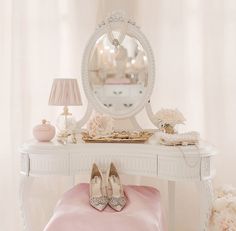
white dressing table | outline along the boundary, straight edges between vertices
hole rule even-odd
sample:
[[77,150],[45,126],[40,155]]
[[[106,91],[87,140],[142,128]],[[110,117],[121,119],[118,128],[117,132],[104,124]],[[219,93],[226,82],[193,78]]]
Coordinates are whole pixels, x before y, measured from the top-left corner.
[[[212,190],[211,181],[214,175],[213,157],[217,152],[212,146],[202,142],[198,147],[194,146],[179,146],[171,147],[153,144],[110,144],[106,143],[100,144],[88,144],[86,143],[62,145],[57,143],[37,143],[34,141],[25,143],[20,149],[21,159],[21,173],[22,177],[20,186],[22,211],[26,231],[32,231],[26,208],[23,203],[27,200],[28,185],[28,181],[36,176],[62,175],[71,177],[73,186],[75,176],[84,173],[89,173],[92,163],[95,162],[105,169],[112,160],[116,164],[120,173],[141,176],[146,176],[157,177],[168,181],[169,201],[169,230],[174,231],[175,225],[175,182],[182,180],[187,180],[196,184],[200,190],[201,200],[199,231],[207,231],[208,220],[211,211],[212,199]],[[150,100],[155,80],[155,65],[153,53],[150,44],[135,22],[129,19],[121,12],[114,12],[99,25],[89,41],[84,53],[82,65],[82,79],[84,91],[88,100],[88,104],[87,111],[84,116],[77,124],[78,132],[90,118],[93,111],[109,115],[115,120],[115,129],[128,129],[137,131],[142,129],[134,117],[145,108],[150,121],[158,128],[155,116],[151,109]],[[117,78],[129,78],[132,83],[135,90],[139,89],[137,97],[137,92],[133,96],[127,95],[134,100],[123,107],[118,106],[125,103],[116,95],[122,94],[126,89],[132,87],[118,84],[112,84],[112,90],[116,97],[112,94],[106,94],[104,87],[100,88],[105,92],[96,92],[97,82],[102,83],[108,78],[107,73],[111,64],[112,68],[116,68]],[[99,66],[105,71],[94,74],[93,69]],[[128,67],[130,75],[125,76]],[[112,107],[103,104],[107,101]],[[140,83],[144,86],[140,90]],[[154,102],[158,104],[157,98]]]
[[217,151],[211,146],[204,143],[200,144],[198,148],[194,146],[169,147],[160,145],[144,144],[86,144],[88,143],[62,145],[57,143],[38,143],[32,141],[24,144],[20,149],[21,157],[21,173],[22,175],[20,189],[21,195],[22,214],[24,219],[25,230],[31,231],[27,213],[23,203],[27,200],[27,195],[30,185],[25,183],[29,180],[36,176],[55,175],[71,176],[72,180],[72,184],[74,184],[74,176],[89,172],[93,162],[98,163],[104,170],[112,160],[117,166],[120,173],[141,176],[146,176],[157,177],[168,181],[169,203],[169,230],[174,231],[175,197],[175,182],[181,180],[187,180],[191,183],[195,183],[199,189],[201,194],[201,218],[199,231],[206,231],[212,203],[212,191],[211,180],[214,175],[214,169],[212,163],[213,157]]

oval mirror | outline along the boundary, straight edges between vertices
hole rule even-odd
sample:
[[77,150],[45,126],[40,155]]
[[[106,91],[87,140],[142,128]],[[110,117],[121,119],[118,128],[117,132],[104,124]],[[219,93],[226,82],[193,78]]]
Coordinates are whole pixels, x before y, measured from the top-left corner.
[[125,15],[120,13],[114,13],[105,20],[101,24],[90,40],[85,51],[82,68],[82,73],[84,89],[89,102],[93,105],[95,109],[101,113],[109,114],[115,118],[124,118],[132,116],[141,110],[148,101],[154,85],[154,61],[152,51],[146,38],[135,24],[134,22],[126,19]]

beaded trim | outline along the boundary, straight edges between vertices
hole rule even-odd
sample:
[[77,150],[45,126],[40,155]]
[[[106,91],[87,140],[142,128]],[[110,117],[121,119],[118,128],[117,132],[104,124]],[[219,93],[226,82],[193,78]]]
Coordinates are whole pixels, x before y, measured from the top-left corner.
[[119,206],[124,207],[126,203],[126,201],[125,197],[117,197],[119,198],[115,197],[111,197],[110,202],[109,200],[109,204],[113,207],[114,207],[121,205]]
[[99,205],[101,205],[106,206],[108,202],[108,198],[106,196],[102,196],[100,197],[94,197],[90,198],[90,204],[95,207]]

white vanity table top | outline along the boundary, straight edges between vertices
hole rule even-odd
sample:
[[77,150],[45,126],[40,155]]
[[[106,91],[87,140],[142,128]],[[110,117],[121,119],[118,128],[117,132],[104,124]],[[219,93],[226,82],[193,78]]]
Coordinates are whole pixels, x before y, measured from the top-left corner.
[[195,145],[181,146],[168,146],[157,144],[145,143],[141,144],[113,143],[86,143],[82,142],[77,144],[68,144],[64,145],[57,142],[58,141],[46,142],[39,142],[35,140],[30,140],[23,144],[19,150],[23,153],[35,153],[35,152],[43,154],[49,151],[58,151],[75,152],[79,150],[91,151],[96,152],[101,149],[112,150],[119,150],[119,152],[126,151],[124,152],[131,151],[135,151],[153,154],[158,154],[159,157],[163,155],[168,156],[176,156],[191,155],[191,157],[199,157],[199,154],[201,157],[214,155],[218,152],[215,147],[202,141],[196,146]]

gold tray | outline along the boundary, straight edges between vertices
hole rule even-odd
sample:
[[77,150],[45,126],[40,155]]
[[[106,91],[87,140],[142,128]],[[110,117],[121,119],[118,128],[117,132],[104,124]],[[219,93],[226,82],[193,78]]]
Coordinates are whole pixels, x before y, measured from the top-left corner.
[[147,141],[153,134],[153,133],[147,131],[135,132],[131,132],[124,131],[120,132],[114,132],[110,135],[109,136],[93,137],[88,134],[88,132],[83,132],[82,135],[82,139],[87,143],[143,143]]

